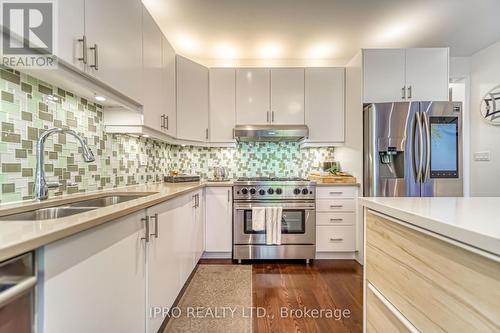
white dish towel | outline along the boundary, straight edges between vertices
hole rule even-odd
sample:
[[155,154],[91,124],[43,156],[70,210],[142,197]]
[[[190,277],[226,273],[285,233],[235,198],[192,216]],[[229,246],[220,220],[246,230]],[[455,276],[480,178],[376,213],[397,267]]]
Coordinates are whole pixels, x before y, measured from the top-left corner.
[[281,229],[282,211],[282,207],[267,207],[265,216],[266,224],[266,245],[281,245]]
[[264,207],[252,207],[252,230],[255,231],[262,231],[266,230],[266,208]]

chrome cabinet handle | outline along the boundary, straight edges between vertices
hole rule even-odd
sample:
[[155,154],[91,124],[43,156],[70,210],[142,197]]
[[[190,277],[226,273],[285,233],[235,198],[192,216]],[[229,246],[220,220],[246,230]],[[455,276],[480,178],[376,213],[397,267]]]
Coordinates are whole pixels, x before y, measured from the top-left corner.
[[339,191],[335,192],[329,192],[330,195],[340,195],[344,193],[342,192]]
[[78,60],[83,62],[83,64],[87,64],[88,60],[87,41],[87,39],[85,35],[84,34],[82,38],[77,40],[77,41],[82,43],[82,57],[78,58]]
[[330,205],[330,208],[341,208],[344,206],[342,205]]
[[336,242],[343,241],[343,238],[330,238],[331,243],[332,242]]
[[428,175],[430,171],[430,158],[431,160],[430,143],[431,137],[429,123],[428,117],[426,114],[422,114],[423,121],[425,130],[426,140],[426,154],[425,169],[423,170],[422,177],[422,182],[423,182],[428,179]]
[[145,241],[147,244],[150,240],[150,233],[149,220],[149,216],[144,217],[146,218],[141,218],[141,222],[142,220],[145,224],[145,237],[142,237],[141,240],[145,240]]
[[158,233],[158,213],[153,214],[155,215],[150,216],[150,219],[154,219],[155,221],[155,232],[149,235],[151,236],[155,236],[153,237],[158,238],[159,234]]
[[165,118],[166,118],[166,128],[168,131],[169,127],[169,117],[167,114]]
[[275,120],[274,115],[274,111],[272,111],[271,114],[271,121],[273,124]]
[[411,84],[408,88],[408,99],[411,99],[412,97],[412,88]]
[[89,48],[94,51],[94,64],[92,65],[89,66],[95,69],[96,70],[98,70],[99,69],[98,64],[98,45],[96,44],[92,47]]
[[344,220],[341,218],[332,218],[331,217],[330,222],[341,222]]
[[205,136],[207,141],[209,138],[209,132],[208,127],[205,132],[207,133],[205,133],[206,135]]
[[161,129],[165,129],[165,116],[163,113],[161,116]]
[[402,88],[402,99],[406,99],[406,88],[404,85]]
[[230,202],[230,191],[228,188],[227,195],[228,193],[227,197],[227,201]]
[[196,200],[197,195],[193,195],[192,197],[194,201],[194,206],[193,204],[192,208],[197,208],[197,198]]

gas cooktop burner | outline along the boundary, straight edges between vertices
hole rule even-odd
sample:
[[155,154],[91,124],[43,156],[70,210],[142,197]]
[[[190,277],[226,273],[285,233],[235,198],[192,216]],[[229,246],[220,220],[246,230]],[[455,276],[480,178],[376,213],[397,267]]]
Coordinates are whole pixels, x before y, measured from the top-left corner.
[[308,181],[310,180],[298,177],[292,177],[288,178],[282,177],[241,177],[236,180],[238,181],[244,182],[253,181],[283,181],[281,182],[290,181]]

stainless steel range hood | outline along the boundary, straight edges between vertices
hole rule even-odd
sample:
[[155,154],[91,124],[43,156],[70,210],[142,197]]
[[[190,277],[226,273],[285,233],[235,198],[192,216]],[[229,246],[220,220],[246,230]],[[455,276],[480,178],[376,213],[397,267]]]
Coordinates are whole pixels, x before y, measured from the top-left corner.
[[305,125],[237,125],[234,130],[234,137],[239,142],[250,142],[257,141],[270,142],[293,141],[300,141],[308,136],[308,127]]

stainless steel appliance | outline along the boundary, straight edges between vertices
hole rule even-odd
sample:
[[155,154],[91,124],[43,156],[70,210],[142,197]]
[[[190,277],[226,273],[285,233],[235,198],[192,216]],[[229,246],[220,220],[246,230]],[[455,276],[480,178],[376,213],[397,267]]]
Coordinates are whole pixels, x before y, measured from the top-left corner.
[[233,135],[237,141],[241,142],[264,141],[269,142],[292,141],[299,141],[308,136],[309,131],[307,125],[238,125],[234,128]]
[[[315,183],[305,179],[297,178],[273,178],[261,177],[259,178],[240,178],[234,183],[233,190],[234,212],[233,223],[233,259],[240,261],[244,259],[304,259],[308,262],[315,257],[315,238],[316,234],[315,207]],[[266,236],[265,231],[254,231],[252,227],[252,207],[270,207],[279,206],[283,208],[281,227],[281,245],[266,245]]]
[[450,196],[463,196],[462,139],[462,105],[458,102],[396,102],[364,105],[364,196],[396,197],[401,196],[415,197]]
[[28,253],[0,263],[0,333],[29,333],[34,332],[34,313],[36,277],[33,254]]

